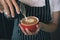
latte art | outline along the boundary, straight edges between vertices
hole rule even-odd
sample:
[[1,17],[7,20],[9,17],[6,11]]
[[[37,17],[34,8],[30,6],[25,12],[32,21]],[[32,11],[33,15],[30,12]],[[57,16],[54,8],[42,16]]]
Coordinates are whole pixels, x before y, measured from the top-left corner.
[[30,23],[35,21],[32,19],[27,19],[29,20],[25,20]]
[[21,21],[21,23],[26,25],[30,25],[35,24],[39,21],[38,20],[36,17],[32,16],[28,17],[27,16],[27,21],[24,17]]

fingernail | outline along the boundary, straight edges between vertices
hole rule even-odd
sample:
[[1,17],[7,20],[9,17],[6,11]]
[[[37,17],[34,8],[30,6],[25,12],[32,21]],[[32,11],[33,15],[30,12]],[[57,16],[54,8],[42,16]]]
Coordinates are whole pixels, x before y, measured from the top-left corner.
[[17,13],[20,14],[20,12]]
[[14,16],[11,17],[14,18]]
[[6,15],[4,12],[4,16],[8,18],[10,18],[10,15]]
[[6,14],[7,16],[7,12],[3,12]]
[[38,25],[35,26],[38,28]]
[[11,16],[6,14],[8,13],[4,11],[4,15],[8,18]]

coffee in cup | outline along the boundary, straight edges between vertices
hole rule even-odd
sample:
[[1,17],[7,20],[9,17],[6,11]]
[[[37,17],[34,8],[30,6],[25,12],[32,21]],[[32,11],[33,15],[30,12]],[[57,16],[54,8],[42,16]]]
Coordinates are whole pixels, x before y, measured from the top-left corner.
[[20,20],[21,23],[20,24],[21,26],[24,30],[26,33],[26,29],[25,31],[26,27],[29,31],[34,32],[37,30],[37,26],[36,28],[37,24],[38,26],[39,20],[37,17],[33,16],[29,16],[29,17],[26,18],[28,19],[22,18],[24,19]]

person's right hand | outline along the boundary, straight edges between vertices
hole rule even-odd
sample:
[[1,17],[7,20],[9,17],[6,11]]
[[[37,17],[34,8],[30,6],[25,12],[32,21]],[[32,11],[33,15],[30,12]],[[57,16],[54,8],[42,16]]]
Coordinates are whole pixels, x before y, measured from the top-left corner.
[[20,13],[20,9],[16,1],[17,0],[0,0],[0,2],[3,6],[4,10],[5,11],[7,16],[9,17],[11,15],[13,19],[15,15],[14,12],[14,6],[18,15]]
[[41,28],[40,23],[37,25],[36,26],[37,30],[34,32],[32,32],[27,28],[24,30],[22,26],[20,25],[22,24],[18,24],[18,25],[23,33],[26,35],[35,35],[39,32]]

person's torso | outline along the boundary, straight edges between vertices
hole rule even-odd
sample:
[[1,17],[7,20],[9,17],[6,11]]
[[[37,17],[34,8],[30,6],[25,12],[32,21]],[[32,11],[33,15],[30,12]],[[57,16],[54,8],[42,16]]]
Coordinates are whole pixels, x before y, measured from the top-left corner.
[[[46,2],[46,5],[42,7],[31,7],[27,5],[23,4],[25,5],[26,12],[26,16],[35,16],[39,18],[40,22],[47,23],[49,23],[51,19],[50,10],[49,2],[50,1],[46,0],[45,4]],[[45,32],[41,30],[37,33],[39,34],[29,36],[28,34],[27,36],[23,34],[21,30],[20,29],[19,35],[20,33],[20,40],[51,40],[51,37],[49,32]]]

